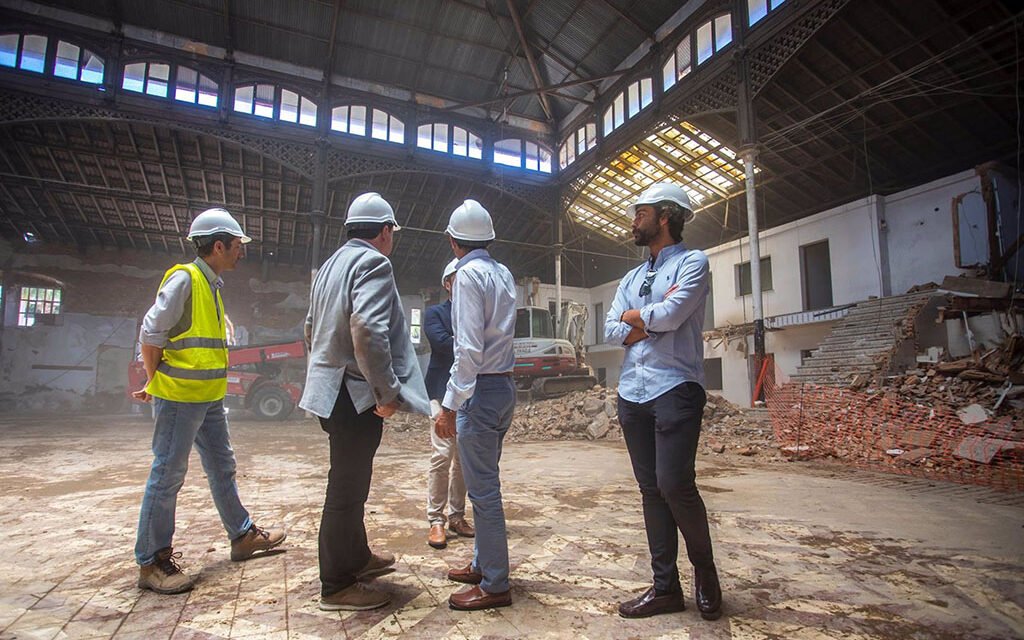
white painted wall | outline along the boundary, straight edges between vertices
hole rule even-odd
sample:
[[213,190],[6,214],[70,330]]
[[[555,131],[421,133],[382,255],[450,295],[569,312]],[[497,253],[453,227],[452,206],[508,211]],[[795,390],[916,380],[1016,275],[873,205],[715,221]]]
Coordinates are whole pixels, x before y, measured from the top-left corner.
[[[103,347],[124,348],[124,374],[126,383],[128,361],[136,340],[137,324],[134,317],[104,316],[75,313],[61,314],[62,324],[52,326],[44,325],[23,328],[8,326],[4,328],[0,361],[0,406],[15,411],[32,411],[77,410],[89,407],[96,390],[98,357]],[[120,398],[112,398],[113,404],[119,404]]]
[[[954,196],[980,189],[980,181],[974,171],[965,171],[889,196],[870,196],[760,233],[761,255],[772,257],[773,289],[763,293],[765,317],[804,311],[799,247],[828,239],[829,245],[834,305],[841,305],[865,300],[872,296],[904,294],[910,287],[962,273],[954,264],[951,204]],[[745,238],[707,249],[713,284],[714,325],[743,324],[753,321],[751,296],[738,296],[736,265],[749,261],[749,246]],[[777,367],[783,375],[792,375],[800,363],[800,350],[815,348],[828,333],[830,323],[818,323],[767,333],[765,350],[775,354]],[[705,358],[723,357],[723,388],[720,393],[735,404],[749,405],[751,392],[746,354],[731,347],[706,345]],[[588,357],[592,366],[607,368],[609,387],[617,383],[622,354],[622,347],[600,344],[591,346]],[[608,311],[619,281],[614,281],[589,289],[592,316],[595,303],[602,302]]]
[[912,286],[930,281],[941,283],[945,275],[958,275],[963,272],[955,266],[953,240],[952,201],[959,194],[975,192],[980,195],[980,178],[972,171],[965,171],[885,198],[884,207],[888,230],[886,236],[889,252],[892,295],[904,294]]

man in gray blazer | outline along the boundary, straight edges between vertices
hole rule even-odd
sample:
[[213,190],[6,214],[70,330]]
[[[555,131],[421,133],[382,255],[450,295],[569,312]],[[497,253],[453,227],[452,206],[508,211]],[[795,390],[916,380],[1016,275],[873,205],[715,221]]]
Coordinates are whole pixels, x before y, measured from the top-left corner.
[[318,416],[323,430],[329,435],[330,469],[319,535],[319,558],[322,610],[363,610],[386,606],[390,601],[389,593],[366,586],[361,580],[392,571],[395,558],[389,553],[374,554],[368,546],[364,520],[364,509],[371,481],[373,458],[382,438],[383,420],[401,409],[429,416],[429,403],[388,256],[393,248],[393,233],[399,229],[392,207],[377,193],[365,193],[354,199],[347,213],[345,225],[348,241],[321,266],[312,285],[310,307],[305,324],[305,336],[309,347],[307,380],[299,407]]

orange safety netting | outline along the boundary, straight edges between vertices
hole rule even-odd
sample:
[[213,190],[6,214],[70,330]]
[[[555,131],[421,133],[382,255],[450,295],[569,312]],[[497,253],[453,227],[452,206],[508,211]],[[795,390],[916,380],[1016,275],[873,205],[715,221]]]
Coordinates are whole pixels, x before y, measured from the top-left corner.
[[1024,443],[1021,439],[1023,425],[1016,425],[1012,416],[990,417],[973,424],[967,424],[952,410],[944,406],[927,406],[901,398],[891,391],[866,392],[804,383],[787,382],[766,387],[767,403],[776,441],[783,453],[799,459],[832,457],[856,466],[895,473],[983,485],[1014,491],[1024,490]]

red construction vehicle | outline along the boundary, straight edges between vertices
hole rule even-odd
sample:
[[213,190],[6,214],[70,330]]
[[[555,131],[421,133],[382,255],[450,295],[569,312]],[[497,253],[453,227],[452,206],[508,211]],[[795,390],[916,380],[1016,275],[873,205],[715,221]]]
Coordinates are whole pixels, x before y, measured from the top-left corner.
[[[289,416],[302,395],[302,383],[290,380],[288,367],[282,363],[289,360],[306,358],[305,342],[299,340],[290,342],[230,347],[227,393],[225,400],[226,406],[249,409],[259,420],[283,420]],[[146,379],[145,370],[141,361],[136,360],[129,365],[129,393],[142,387]]]

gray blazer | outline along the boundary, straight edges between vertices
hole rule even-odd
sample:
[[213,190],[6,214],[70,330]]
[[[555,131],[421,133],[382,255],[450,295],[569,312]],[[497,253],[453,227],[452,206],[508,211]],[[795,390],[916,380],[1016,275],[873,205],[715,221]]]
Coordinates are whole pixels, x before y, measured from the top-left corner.
[[399,398],[400,410],[429,415],[429,402],[389,260],[369,243],[353,238],[337,250],[319,270],[312,285],[310,307],[305,323],[305,335],[309,350],[306,382],[299,407],[323,418],[329,418],[344,381],[356,409],[359,413]]

